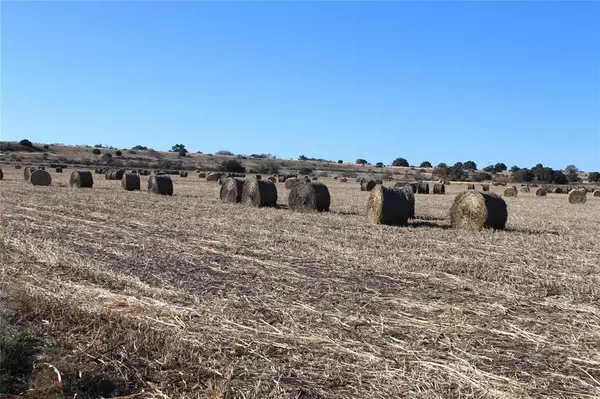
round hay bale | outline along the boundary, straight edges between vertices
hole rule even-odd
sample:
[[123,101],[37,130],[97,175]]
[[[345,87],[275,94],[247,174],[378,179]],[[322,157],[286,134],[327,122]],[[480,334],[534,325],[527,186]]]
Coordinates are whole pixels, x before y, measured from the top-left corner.
[[360,185],[361,192],[362,191],[372,191],[373,189],[376,185],[375,181],[371,180],[361,180]]
[[0,169],[0,180],[3,180],[3,172],[1,168]]
[[15,165],[15,169],[20,169],[23,167],[20,165]]
[[513,186],[506,188],[504,191],[504,196],[507,197],[516,197],[518,192],[516,187],[514,186]]
[[489,192],[489,184],[482,184],[482,191],[487,192]]
[[569,192],[568,197],[568,202],[572,204],[582,204],[586,202],[587,198],[587,193],[585,190],[579,189],[574,189]]
[[294,177],[290,178],[288,178],[285,183],[285,188],[287,189],[291,189],[293,186],[299,182],[299,179]]
[[321,212],[325,211],[329,211],[331,200],[329,191],[326,185],[319,182],[312,182],[308,183],[295,184],[290,190],[288,198],[288,202],[290,209],[297,211],[317,211]]
[[470,190],[475,190],[475,185],[473,184],[468,184],[467,189]]
[[415,217],[415,196],[412,187],[406,186],[402,187],[402,188],[406,193],[406,197],[409,202],[408,205],[408,215],[409,219],[411,219]]
[[363,180],[365,179],[358,177],[360,178],[356,178],[356,182],[360,182],[359,183]]
[[32,171],[29,177],[29,181],[35,186],[48,186],[51,184],[52,180],[51,175],[47,172],[44,170],[38,169],[40,170],[36,170]]
[[63,173],[63,169],[59,167],[58,166],[55,170],[56,173]]
[[220,193],[220,198],[222,202],[227,203],[240,203],[242,199],[242,196],[244,184],[244,180],[237,178],[230,177],[225,180],[221,186]]
[[342,178],[338,180],[341,182],[345,183],[349,180],[347,178]]
[[31,173],[32,173],[33,169],[30,167],[26,167],[23,169],[24,179],[28,181],[29,181]]
[[485,228],[504,229],[507,221],[508,215],[506,202],[499,196],[494,193],[490,193],[471,191],[466,191],[457,195],[451,207],[450,212],[451,226],[455,228],[462,228],[478,230]]
[[421,194],[429,194],[430,188],[429,189],[429,184],[425,182],[419,182],[418,185],[417,190],[418,190],[417,192]]
[[600,190],[595,190],[593,193],[593,197],[600,197]]
[[277,178],[274,176],[270,176],[266,179],[268,180],[272,182],[272,183],[276,183],[277,182]]
[[375,182],[375,184],[382,185],[383,183],[384,182],[380,179],[376,179]]
[[156,174],[149,177],[148,182],[148,191],[157,194],[163,195],[167,195],[171,196],[173,193],[173,184],[170,175],[165,174],[159,175]]
[[338,180],[338,176],[334,176],[334,180]]
[[201,171],[198,175],[199,178],[205,178],[207,177],[206,173],[202,172]]
[[93,188],[93,177],[91,171],[78,171],[76,170],[71,173],[69,182],[71,187],[84,188]]
[[123,176],[126,172],[126,170],[124,169],[118,169],[120,170],[116,170],[114,176],[114,180],[121,180]]
[[385,187],[381,185],[376,185],[371,192],[367,202],[367,219],[370,223],[392,225],[406,225],[410,217],[411,209],[411,202],[410,195],[414,200],[414,194],[411,189],[396,187]]
[[414,195],[415,194],[417,193],[419,184],[415,182],[411,183],[406,183],[405,182],[404,187],[410,187]]
[[180,171],[179,176],[183,178],[189,177],[188,176],[188,172],[186,171]]
[[223,183],[227,178],[232,177],[230,174],[222,174],[219,178],[218,180],[218,184],[220,185],[224,184]]
[[37,169],[40,170],[45,170],[45,166],[41,165],[39,165]]
[[141,189],[141,185],[140,176],[138,173],[125,173],[122,178],[121,181],[122,188],[126,190],[127,191],[134,191],[139,190]]
[[255,178],[259,180],[262,180],[262,176],[257,174],[256,176],[255,174]]
[[401,182],[396,182],[394,186],[395,187],[404,187],[405,185],[405,183]]
[[561,194],[563,193],[563,189],[559,187],[555,187],[557,188],[554,188],[553,193],[557,194]]
[[526,186],[520,188],[520,192],[525,193],[530,193],[530,188]]
[[318,181],[318,177],[315,176],[313,177],[312,178],[313,181]]
[[445,185],[442,183],[435,183],[433,187],[433,194],[445,194]]
[[278,182],[281,183],[285,183],[285,182],[287,179],[287,177],[283,175],[279,175],[278,178]]
[[545,188],[541,187],[536,190],[535,195],[538,197],[542,196],[546,196],[547,194],[547,192]]
[[222,174],[217,172],[210,172],[206,177],[206,181],[218,181]]
[[277,203],[277,190],[276,186],[273,182],[266,180],[259,180],[255,178],[249,178],[244,183],[242,197],[242,203],[247,206],[264,207],[275,207]]

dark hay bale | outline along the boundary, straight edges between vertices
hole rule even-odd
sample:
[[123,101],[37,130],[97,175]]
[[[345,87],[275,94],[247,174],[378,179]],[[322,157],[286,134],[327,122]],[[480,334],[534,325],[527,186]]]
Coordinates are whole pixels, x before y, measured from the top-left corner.
[[383,183],[384,182],[380,179],[375,179],[375,184],[377,184],[382,185]]
[[206,181],[218,181],[222,174],[217,172],[210,172],[206,177]]
[[220,198],[222,202],[227,203],[240,203],[242,199],[242,196],[244,184],[244,180],[238,178],[230,177],[225,180],[221,186],[220,193]]
[[55,170],[56,173],[63,173],[63,169],[59,167],[58,166]]
[[600,190],[595,190],[593,193],[593,197],[600,197]]
[[291,189],[293,186],[299,182],[299,179],[294,177],[286,180],[285,184],[285,188],[287,189]]
[[148,182],[148,191],[157,194],[163,195],[167,195],[171,196],[173,193],[173,184],[170,175],[165,174],[159,175],[156,174],[149,177]]
[[179,176],[183,178],[189,177],[188,176],[188,172],[186,171],[180,171]]
[[41,170],[36,170],[32,171],[29,177],[29,180],[33,185],[38,186],[48,186],[51,184],[52,180],[51,175],[47,172],[44,170],[39,169]]
[[451,207],[450,212],[451,225],[455,228],[462,228],[478,230],[485,228],[504,229],[506,225],[508,215],[506,203],[501,197],[494,193],[490,193],[471,191],[466,191],[457,195]]
[[312,178],[313,181],[318,181],[318,177],[315,176],[313,177]]
[[418,188],[419,184],[415,182],[411,183],[406,183],[405,182],[404,187],[410,187],[411,191],[412,189],[413,194],[416,194],[418,192]]
[[349,180],[347,178],[342,178],[338,180],[341,182],[345,183]]
[[489,184],[483,184],[482,187],[482,191],[487,192],[489,192]]
[[520,188],[520,192],[525,193],[530,193],[530,188],[526,186]]
[[563,193],[563,189],[559,187],[555,187],[557,188],[554,188],[553,193],[557,194],[561,194]]
[[140,176],[138,173],[125,173],[122,178],[121,181],[122,188],[126,190],[127,191],[134,191],[139,190],[141,189],[141,185]]
[[15,169],[20,169],[23,167],[20,165],[15,165]]
[[318,182],[312,182],[306,183],[295,184],[290,190],[288,198],[288,202],[290,209],[298,211],[317,211],[321,212],[325,211],[329,211],[331,199],[329,191],[326,185]]
[[33,170],[31,167],[26,167],[23,169],[24,179],[28,181],[29,181],[30,176]]
[[376,185],[375,181],[371,180],[361,180],[360,185],[361,192],[362,191],[372,191],[373,189]]
[[429,184],[425,182],[420,182],[418,185],[417,190],[418,190],[417,192],[421,194],[429,194],[430,188],[429,189]]
[[516,187],[514,186],[513,186],[506,188],[504,191],[504,196],[507,197],[516,197],[518,192]]
[[69,182],[71,187],[82,188],[93,188],[93,174],[89,171],[78,171],[76,170],[71,173]]
[[356,182],[360,182],[359,183],[363,180],[365,179],[362,178],[356,178]]
[[406,184],[402,182],[398,182],[396,183],[395,183],[394,187],[404,187],[405,185]]
[[338,180],[338,176],[336,176],[335,175],[334,180]]
[[225,180],[230,177],[232,177],[231,174],[223,174],[219,177],[218,182],[219,183],[217,184],[222,185]]
[[281,183],[285,183],[285,182],[287,179],[287,177],[283,175],[279,175],[278,178],[278,182]]
[[255,178],[259,180],[262,180],[262,176],[260,175],[255,175]]
[[249,178],[244,183],[242,197],[242,203],[247,206],[264,207],[275,207],[277,203],[277,190],[276,186],[273,182],[266,180],[259,180],[255,178]]
[[205,178],[207,177],[206,173],[202,172],[201,171],[198,175],[199,178]]
[[586,202],[587,198],[587,193],[585,189],[574,189],[569,192],[568,197],[568,202],[572,204],[582,204]]
[[104,174],[104,170],[101,168],[95,168],[94,173],[97,174]]
[[0,180],[3,180],[3,172],[1,168],[0,169]]
[[546,196],[547,194],[547,192],[545,188],[541,187],[536,190],[535,195],[539,197],[542,196]]
[[437,183],[433,185],[433,194],[445,194],[445,185],[442,183]]
[[268,180],[272,182],[272,183],[276,183],[277,182],[277,178],[274,176],[270,176],[266,179]]
[[114,179],[117,180],[121,180],[123,176],[126,172],[126,170],[124,169],[120,169],[115,171]]
[[[367,206],[367,219],[370,223],[392,225],[406,225],[411,215],[411,206],[414,212],[414,194],[411,189],[396,187],[388,188],[381,185],[376,185],[372,190],[368,199]],[[413,201],[411,205],[411,196]]]
[[39,165],[37,169],[40,170],[45,170],[45,166],[41,165]]
[[468,184],[467,189],[470,190],[475,190],[475,185],[473,184]]
[[130,172],[126,172],[125,175],[129,174],[128,173],[132,174],[136,174],[140,173],[136,170],[131,170]]

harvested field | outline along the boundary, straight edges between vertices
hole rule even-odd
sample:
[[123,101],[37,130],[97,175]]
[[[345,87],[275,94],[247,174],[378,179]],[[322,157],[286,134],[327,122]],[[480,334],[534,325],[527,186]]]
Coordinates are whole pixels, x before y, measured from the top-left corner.
[[[541,398],[579,398],[600,396],[600,272],[599,268],[600,199],[573,207],[564,195],[548,194],[542,207],[535,193],[521,193],[507,202],[509,216],[506,231],[449,229],[449,210],[456,194],[467,186],[457,183],[446,186],[446,195],[417,195],[415,218],[405,227],[368,224],[365,217],[369,193],[325,177],[321,179],[329,188],[332,203],[328,213],[297,213],[284,208],[288,196],[278,197],[278,208],[259,208],[220,203],[218,185],[197,179],[174,179],[174,196],[153,195],[145,191],[127,192],[112,181],[98,179],[91,190],[67,190],[67,176],[53,174],[56,185],[36,188],[24,180],[22,171],[6,167],[0,189],[0,301],[9,299],[25,309],[15,320],[65,344],[63,362],[50,361],[69,379],[68,365],[73,363],[74,370],[98,367],[128,394],[153,390],[163,392],[161,398],[245,397],[250,398]],[[490,187],[491,192],[502,193],[504,187]],[[140,176],[144,186],[149,177]]]

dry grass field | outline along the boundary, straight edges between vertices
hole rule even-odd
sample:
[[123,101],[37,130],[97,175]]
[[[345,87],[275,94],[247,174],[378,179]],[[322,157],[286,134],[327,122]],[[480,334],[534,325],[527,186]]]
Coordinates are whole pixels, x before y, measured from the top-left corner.
[[67,185],[71,169],[55,175],[52,187],[35,187],[23,180],[22,171],[7,168],[0,184],[0,302],[6,328],[32,330],[46,345],[35,361],[53,365],[62,375],[63,387],[39,368],[29,384],[29,397],[89,396],[108,384],[112,396],[171,398],[542,398],[600,397],[600,199],[589,196],[586,204],[568,204],[566,195],[552,194],[538,199],[533,192],[506,199],[509,215],[507,231],[462,231],[449,228],[448,211],[454,197],[467,185],[449,184],[446,195],[416,195],[416,219],[407,227],[368,225],[364,217],[368,193],[359,191],[357,183],[320,179],[329,185],[332,201],[330,213],[294,213],[286,209],[288,189],[277,183],[280,209],[258,209],[220,203],[217,183],[202,181],[194,172],[187,178],[174,177],[174,196],[168,197],[122,190],[119,182],[95,175],[94,189],[72,189]]

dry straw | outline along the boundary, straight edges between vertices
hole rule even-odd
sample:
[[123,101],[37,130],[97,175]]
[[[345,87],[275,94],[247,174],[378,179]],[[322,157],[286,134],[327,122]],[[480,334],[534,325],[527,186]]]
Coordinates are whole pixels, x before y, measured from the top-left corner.
[[277,182],[277,178],[274,176],[270,176],[266,179],[268,180],[272,182],[272,183],[276,183]]
[[39,169],[41,170],[34,170],[29,177],[30,182],[34,185],[37,186],[48,186],[51,184],[52,180],[51,176],[49,173],[44,170]]
[[218,181],[221,176],[221,173],[215,172],[211,172],[206,175],[206,181]]
[[25,167],[23,171],[24,177],[25,180],[29,181],[31,173],[32,173],[33,169],[30,167]]
[[526,186],[524,186],[520,188],[520,192],[525,193],[530,193],[530,188]]
[[366,180],[364,179],[360,181],[360,187],[361,191],[371,191],[376,185],[375,181],[371,180]]
[[568,197],[568,202],[572,204],[582,204],[586,202],[587,198],[587,193],[585,189],[574,189],[569,192]]
[[547,194],[547,190],[545,188],[541,187],[536,190],[535,194],[537,197],[546,196]]
[[93,188],[93,177],[91,171],[73,171],[70,176],[69,182],[71,187],[82,188]]
[[516,197],[518,192],[517,188],[514,186],[513,186],[506,188],[504,191],[504,196],[507,197]]
[[299,182],[299,179],[294,177],[290,178],[285,181],[285,188],[287,189],[291,189],[293,186]]
[[433,194],[445,194],[445,185],[442,183],[435,183],[433,187]]
[[242,199],[243,188],[244,184],[244,180],[242,179],[230,177],[225,180],[221,186],[220,191],[220,198],[222,202],[227,203],[240,203]]
[[207,177],[206,173],[202,172],[201,171],[198,175],[199,178],[205,178]]
[[277,189],[275,184],[267,180],[259,180],[255,178],[249,178],[244,183],[242,197],[242,202],[244,205],[258,207],[275,207],[277,204]]
[[411,201],[409,195],[414,197],[413,193],[406,189],[397,187],[388,188],[378,184],[371,192],[367,204],[367,219],[370,223],[392,225],[406,225],[410,216],[411,208]]
[[148,184],[148,191],[157,194],[165,195],[169,195],[169,196],[173,194],[173,184],[170,175],[163,174],[165,175],[153,175],[149,177]]
[[600,190],[595,190],[593,193],[593,197],[600,197]]
[[462,228],[478,230],[485,228],[504,229],[508,216],[506,203],[501,197],[494,193],[490,193],[471,191],[466,191],[457,195],[451,207],[450,212],[451,225],[456,228]]
[[288,198],[288,202],[290,209],[298,211],[317,211],[321,212],[325,211],[329,211],[331,200],[329,191],[326,185],[318,182],[303,183],[295,184],[290,190]]
[[122,188],[126,190],[127,191],[133,191],[140,190],[141,188],[141,184],[140,177],[138,173],[127,173],[122,177],[121,182]]

